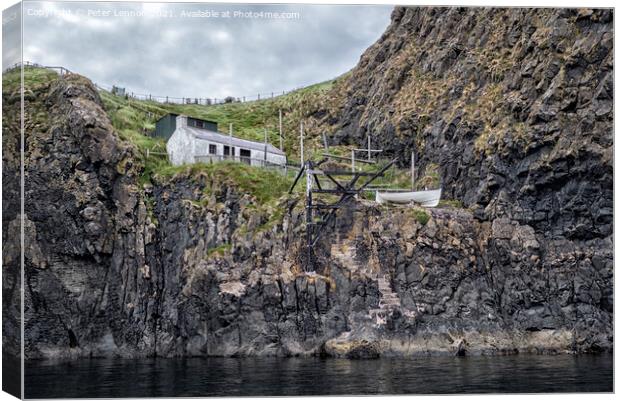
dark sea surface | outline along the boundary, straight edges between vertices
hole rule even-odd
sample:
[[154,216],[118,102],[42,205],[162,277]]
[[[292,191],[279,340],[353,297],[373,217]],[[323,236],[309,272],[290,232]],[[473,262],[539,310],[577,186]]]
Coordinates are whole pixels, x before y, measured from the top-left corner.
[[423,357],[412,359],[393,359],[359,360],[304,358],[207,358],[127,360],[115,359],[88,359],[66,362],[27,362],[26,367],[26,398],[133,397],[213,396],[337,395],[354,394],[428,394],[507,393],[586,392],[613,392],[613,358],[611,354],[601,355],[580,355],[538,356],[528,355],[485,357]]

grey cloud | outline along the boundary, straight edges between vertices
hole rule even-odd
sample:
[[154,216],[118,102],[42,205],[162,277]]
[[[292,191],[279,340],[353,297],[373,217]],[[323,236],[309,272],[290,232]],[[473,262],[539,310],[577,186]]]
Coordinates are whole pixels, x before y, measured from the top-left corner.
[[21,7],[18,3],[2,11],[2,18],[3,22],[2,27],[3,40],[2,61],[2,69],[4,70],[14,65],[20,61],[21,55],[21,31],[19,22],[21,18]]
[[[258,93],[278,92],[334,78],[353,67],[364,50],[380,37],[388,24],[392,7],[380,6],[260,5],[208,4],[162,4],[159,12],[174,13],[171,18],[145,17],[88,17],[88,9],[104,12],[137,12],[145,9],[138,3],[69,3],[29,2],[24,6],[24,59],[45,64],[61,65],[87,76],[101,84],[117,84],[137,93],[186,97],[254,96]],[[183,18],[181,12],[202,11],[280,12],[299,13],[299,19]],[[45,17],[30,15],[41,9],[54,13],[70,9],[70,15]],[[155,12],[151,7],[146,13]]]

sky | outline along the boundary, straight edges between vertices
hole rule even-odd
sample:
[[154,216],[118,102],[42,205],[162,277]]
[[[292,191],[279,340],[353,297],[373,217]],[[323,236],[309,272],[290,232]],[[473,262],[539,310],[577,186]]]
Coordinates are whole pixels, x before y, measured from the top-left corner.
[[86,76],[102,86],[119,85],[131,92],[158,96],[216,98],[229,96],[250,98],[305,86],[337,77],[355,66],[364,50],[381,37],[390,22],[391,6],[330,6],[293,4],[283,5],[148,3],[26,2],[24,6],[24,60],[50,65],[62,66]]

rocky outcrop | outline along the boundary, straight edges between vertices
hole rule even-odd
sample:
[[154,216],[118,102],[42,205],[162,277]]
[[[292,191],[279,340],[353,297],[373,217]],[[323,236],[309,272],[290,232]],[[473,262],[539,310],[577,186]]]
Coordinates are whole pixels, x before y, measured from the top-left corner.
[[[389,30],[364,56],[348,80],[348,100],[337,113],[338,141],[354,143],[374,131],[384,147],[396,153],[411,151],[415,142],[422,168],[436,162],[444,180],[444,191],[469,208],[446,207],[428,211],[386,207],[355,201],[336,220],[317,249],[315,272],[304,271],[299,260],[302,207],[296,197],[283,197],[277,206],[257,207],[254,199],[227,181],[190,172],[145,186],[139,185],[137,154],[114,133],[93,84],[72,74],[31,89],[26,106],[25,201],[26,357],[31,358],[90,356],[276,355],[328,355],[353,358],[443,353],[457,355],[526,352],[596,352],[613,348],[611,113],[604,110],[610,101],[611,47],[611,13],[607,11],[396,8]],[[9,197],[3,214],[5,270],[3,281],[4,330],[18,334],[15,284],[19,281],[19,208]],[[6,194],[17,194],[18,147],[5,147],[3,178]],[[6,119],[4,143],[18,144],[19,126]],[[494,69],[476,68],[487,58]]]
[[380,40],[369,48],[338,90],[346,90],[346,100],[338,111],[331,111],[323,120],[334,133],[334,141],[364,145],[367,134],[383,149],[397,155],[406,163],[414,150],[421,170],[433,163],[439,166],[445,194],[475,208],[479,217],[489,220],[499,217],[507,217],[531,226],[547,236],[574,239],[605,238],[611,234],[611,198],[613,119],[613,10],[396,7],[392,15],[392,22]]

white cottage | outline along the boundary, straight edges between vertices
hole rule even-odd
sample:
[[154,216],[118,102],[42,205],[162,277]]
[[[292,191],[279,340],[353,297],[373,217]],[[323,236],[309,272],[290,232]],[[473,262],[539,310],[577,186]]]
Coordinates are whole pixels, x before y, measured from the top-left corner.
[[[286,164],[286,156],[283,151],[267,143],[251,141],[224,134],[217,132],[217,124],[213,122],[180,115],[168,115],[161,119],[163,130],[174,130],[167,141],[167,153],[172,164],[177,165],[201,162],[209,163],[224,160],[233,160],[246,163],[255,166],[271,166],[275,165],[282,166]],[[159,124],[155,133],[162,136],[167,136],[165,132],[161,132]]]

